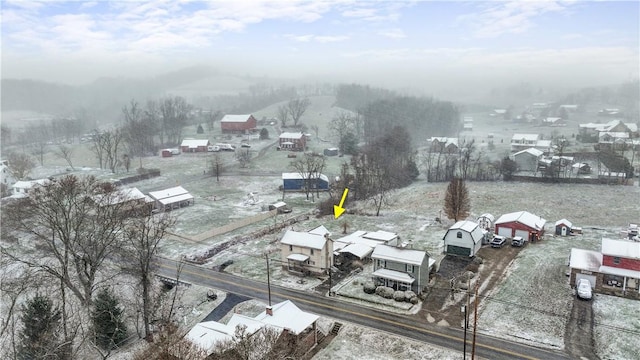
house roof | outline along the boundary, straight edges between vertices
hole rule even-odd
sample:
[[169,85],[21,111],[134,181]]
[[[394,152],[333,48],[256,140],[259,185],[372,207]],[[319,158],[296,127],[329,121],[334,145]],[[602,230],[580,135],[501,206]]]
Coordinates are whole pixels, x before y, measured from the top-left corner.
[[375,247],[371,256],[374,259],[388,260],[407,264],[420,265],[422,264],[424,259],[427,255],[425,251],[416,250],[412,249],[402,248],[391,246],[381,244]]
[[362,235],[363,238],[379,241],[387,242],[392,240],[398,237],[398,235],[394,233],[381,230],[377,230],[379,231],[372,232],[368,232]]
[[178,202],[190,200],[194,198],[191,194],[187,193],[188,194],[183,194],[170,197],[157,200],[163,205],[172,204]]
[[303,133],[299,132],[298,133],[292,132],[284,132],[278,137],[281,139],[301,139],[304,135]]
[[181,144],[181,147],[198,148],[196,147],[208,146],[209,144],[209,140],[205,139],[184,139]]
[[360,259],[364,258],[371,255],[374,249],[373,247],[364,244],[355,243],[351,244],[346,244],[339,249],[338,253],[350,253],[356,256]]
[[177,186],[175,187],[169,188],[164,190],[149,192],[149,196],[153,198],[155,200],[159,200],[189,193],[188,191],[181,186]]
[[596,251],[574,248],[571,249],[569,264],[570,268],[572,268],[596,272],[598,272],[600,267],[602,264],[602,253]]
[[248,121],[252,115],[250,114],[237,115],[227,114],[221,120],[221,122],[226,123],[232,123],[230,122],[237,123],[243,123]]
[[534,229],[539,230],[543,229],[546,222],[546,220],[536,215],[530,213],[526,211],[521,211],[519,212],[514,212],[502,215],[496,220],[495,225],[512,222],[518,222]]
[[623,268],[619,268],[607,266],[600,266],[599,271],[599,272],[614,275],[626,277],[631,277],[636,279],[640,279],[640,271],[632,270]]
[[633,259],[640,259],[640,242],[635,242],[624,240],[617,240],[606,238],[602,238],[602,253],[605,255],[621,257]]
[[539,134],[523,134],[517,133],[512,136],[512,141],[515,140],[516,140],[537,141],[539,138]]
[[289,254],[291,255],[287,256],[287,259],[290,260],[301,262],[307,261],[309,258],[309,256],[308,255],[293,253],[295,254]]
[[372,273],[372,277],[378,277],[411,284],[416,280],[408,274],[403,272],[387,269],[378,269]]
[[[117,192],[108,196],[101,194],[95,195],[93,198],[98,202],[104,205],[114,205],[124,203],[130,201],[146,199],[146,197],[140,190],[135,187],[131,188],[124,188],[116,190]],[[104,202],[101,201],[104,199]]]
[[528,154],[538,157],[542,156],[544,153],[544,152],[538,149],[532,147],[517,152],[513,154],[514,157],[517,156],[524,154]]
[[39,180],[20,181],[16,181],[12,186],[12,188],[29,189],[37,185],[44,186],[48,181],[49,183],[49,179],[37,179]]
[[445,144],[445,146],[452,145],[458,146],[458,142],[459,140],[458,138],[450,137],[432,137],[427,141],[434,142],[434,141]]
[[272,315],[268,315],[265,311],[255,317],[255,319],[264,323],[286,329],[296,335],[301,333],[319,319],[318,315],[313,314],[300,310],[294,303],[289,300],[285,301],[272,306]]
[[478,219],[482,218],[486,218],[492,222],[496,221],[495,220],[495,218],[492,214],[488,213],[484,213],[478,217]]
[[570,228],[572,227],[572,223],[566,219],[563,218],[555,222],[555,226],[563,225],[563,224]]
[[459,229],[470,233],[476,228],[479,226],[476,222],[466,220],[462,220],[457,222],[452,226],[448,229],[451,230],[455,230]]
[[327,240],[324,236],[310,233],[306,232],[298,232],[288,229],[280,241],[282,244],[302,247],[316,249],[320,250],[324,247]]
[[[296,172],[294,173],[282,173],[282,179],[285,180],[296,180],[294,179],[302,180],[306,178],[307,174],[308,173],[301,174]],[[329,180],[327,176],[323,174],[313,173],[310,178],[316,179],[319,177],[320,179],[328,182]]]
[[331,234],[325,226],[321,225],[309,231],[308,232],[308,233],[318,235],[324,236],[325,234],[329,236],[331,235]]

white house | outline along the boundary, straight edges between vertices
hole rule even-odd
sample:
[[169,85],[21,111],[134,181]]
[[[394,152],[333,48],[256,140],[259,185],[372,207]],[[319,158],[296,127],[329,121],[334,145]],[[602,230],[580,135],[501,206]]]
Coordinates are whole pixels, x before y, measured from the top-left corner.
[[484,236],[484,232],[479,225],[479,224],[472,221],[468,221],[459,221],[449,228],[443,237],[445,250],[448,255],[454,255],[470,257],[474,257],[482,245],[482,240]]
[[43,186],[50,180],[46,179],[37,179],[39,180],[21,181],[17,181],[13,184],[12,189],[14,197],[24,197],[28,196],[29,192],[36,186]]
[[325,274],[333,263],[333,242],[329,238],[329,232],[323,227],[319,227],[307,232],[301,232],[288,230],[280,240],[281,256],[281,260],[284,268],[290,271],[305,274]]
[[12,187],[15,182],[15,179],[12,174],[7,160],[1,160],[0,163],[0,183],[4,185],[6,188],[7,192]]

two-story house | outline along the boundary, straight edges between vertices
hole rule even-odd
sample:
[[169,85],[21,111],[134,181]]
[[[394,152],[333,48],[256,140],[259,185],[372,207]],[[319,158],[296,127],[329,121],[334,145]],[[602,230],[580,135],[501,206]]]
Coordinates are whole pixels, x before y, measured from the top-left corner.
[[422,293],[429,281],[429,274],[431,269],[435,263],[435,260],[430,258],[427,252],[408,248],[405,243],[398,246],[378,245],[375,247],[371,256],[374,267],[372,277],[375,284],[379,286],[385,286],[404,291],[411,290],[418,294]]
[[575,248],[571,249],[570,262],[570,282],[573,286],[578,279],[587,279],[596,292],[640,299],[640,242],[603,238],[600,252]]
[[544,152],[545,153],[549,153],[551,146],[551,140],[542,140],[539,134],[525,134],[517,133],[513,135],[510,143],[512,152],[518,152],[530,148],[535,148]]
[[301,132],[293,133],[295,132],[283,132],[279,137],[279,149],[285,150],[298,151],[304,151],[306,147],[306,143],[307,137]]
[[300,232],[288,229],[280,241],[281,257],[283,266],[286,270],[307,275],[313,274],[318,275],[326,274],[331,266],[333,266],[333,242],[329,237],[329,232],[322,226],[307,232]]

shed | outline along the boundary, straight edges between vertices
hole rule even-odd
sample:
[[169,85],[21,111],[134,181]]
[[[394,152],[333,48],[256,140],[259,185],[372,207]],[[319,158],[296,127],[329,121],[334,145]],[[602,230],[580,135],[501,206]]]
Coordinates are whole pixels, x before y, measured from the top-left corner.
[[170,149],[165,149],[161,150],[161,155],[163,158],[168,157],[172,157],[172,153]]
[[566,236],[571,234],[572,228],[572,223],[566,219],[562,219],[555,222],[555,234],[557,235]]
[[194,203],[194,198],[187,190],[180,186],[176,186],[168,189],[157,191],[149,192],[149,196],[154,200],[156,209],[164,211],[170,210],[190,205]]
[[314,190],[320,190],[324,191],[329,190],[329,180],[327,176],[323,174],[319,173],[315,173],[308,177],[308,174],[292,173],[282,173],[283,185],[283,191],[301,191],[305,189],[305,182],[310,180],[309,189]]
[[515,236],[520,236],[526,241],[534,241],[539,239],[543,236],[546,220],[538,216],[526,211],[521,211],[501,215],[495,223],[495,233],[508,238],[512,238]]
[[481,229],[487,230],[488,231],[492,231],[493,229],[495,218],[492,214],[486,213],[484,213],[477,218],[477,222]]
[[207,152],[210,144],[209,140],[205,139],[184,139],[181,144],[181,150],[183,153],[190,152]]
[[443,237],[445,250],[446,254],[459,256],[474,257],[482,245],[482,241],[484,234],[478,223],[464,220],[466,221],[459,221],[449,228]]

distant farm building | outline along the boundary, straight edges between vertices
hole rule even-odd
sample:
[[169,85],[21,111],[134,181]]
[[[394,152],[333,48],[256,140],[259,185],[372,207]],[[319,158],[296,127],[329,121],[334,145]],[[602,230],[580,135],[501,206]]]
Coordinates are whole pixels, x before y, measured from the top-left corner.
[[534,241],[540,239],[544,234],[544,227],[546,223],[546,220],[538,216],[525,211],[519,211],[502,215],[495,221],[495,234],[511,238],[516,236],[520,236],[526,241]]
[[206,152],[208,147],[210,144],[209,140],[203,139],[184,139],[181,144],[181,150],[183,153]]
[[283,187],[283,191],[302,191],[308,188],[310,190],[320,190],[324,191],[329,190],[329,180],[327,176],[323,174],[319,173],[314,173],[309,176],[309,174],[291,173],[282,173]]
[[543,153],[541,150],[532,147],[527,149],[522,150],[515,153],[511,156],[512,160],[516,163],[519,171],[529,171],[534,172],[537,170],[539,161],[542,159]]
[[530,148],[535,148],[544,152],[544,153],[548,153],[551,147],[551,140],[541,140],[539,134],[519,134],[517,133],[513,135],[510,143],[512,152],[518,152]]
[[566,219],[562,219],[555,222],[555,234],[557,235],[566,236],[571,234],[572,232],[572,223]]
[[148,193],[155,203],[155,209],[162,211],[167,211],[194,204],[194,198],[187,190],[180,186],[178,186],[167,189]]
[[430,143],[429,147],[431,152],[438,153],[447,153],[451,154],[459,152],[458,138],[440,137],[432,137],[427,141]]
[[257,121],[254,116],[250,114],[244,115],[231,115],[229,114],[224,116],[221,120],[221,129],[223,133],[248,133],[256,130],[257,125]]

